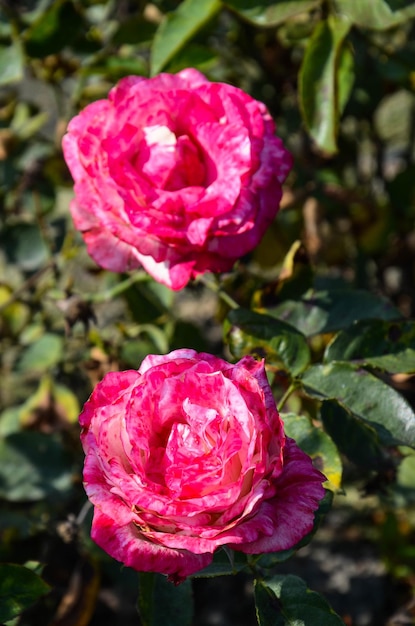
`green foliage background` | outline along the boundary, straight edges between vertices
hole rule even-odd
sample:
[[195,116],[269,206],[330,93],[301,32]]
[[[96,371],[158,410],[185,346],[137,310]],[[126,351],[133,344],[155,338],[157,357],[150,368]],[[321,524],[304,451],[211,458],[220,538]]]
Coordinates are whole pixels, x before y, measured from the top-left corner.
[[[110,620],[112,624],[135,623],[125,608],[135,594],[136,576],[109,559],[89,540],[90,513],[82,486],[82,463],[77,416],[92,387],[110,370],[137,367],[145,355],[187,346],[237,359],[248,353],[265,359],[277,402],[284,415],[286,428],[328,476],[327,488],[334,494],[334,508],[357,526],[359,538],[371,539],[396,591],[383,615],[384,624],[392,625],[397,614],[410,616],[415,582],[415,455],[414,373],[415,367],[415,213],[415,2],[408,0],[168,0],[1,0],[0,5],[0,354],[0,622],[22,625],[84,626]],[[162,71],[176,72],[185,67],[197,67],[212,80],[233,83],[266,103],[295,162],[277,219],[258,248],[218,282],[213,276],[176,294],[139,272],[118,276],[95,267],[68,215],[73,185],[62,156],[61,139],[70,118],[91,101],[105,96],[116,81],[129,73],[150,76]],[[232,565],[220,554],[208,575],[254,570],[257,574],[254,593],[260,626],[301,623],[309,626],[343,623],[322,598],[309,592],[298,577],[281,575],[280,562],[292,555],[272,555],[257,563],[236,560]],[[199,612],[175,613],[178,597],[160,580],[141,579],[139,604],[143,624],[167,623],[165,613],[154,613],[147,594],[162,596],[177,624],[208,625]],[[179,591],[187,608],[191,602],[190,583]],[[363,624],[338,606],[344,623]],[[225,291],[241,306],[231,309]]]

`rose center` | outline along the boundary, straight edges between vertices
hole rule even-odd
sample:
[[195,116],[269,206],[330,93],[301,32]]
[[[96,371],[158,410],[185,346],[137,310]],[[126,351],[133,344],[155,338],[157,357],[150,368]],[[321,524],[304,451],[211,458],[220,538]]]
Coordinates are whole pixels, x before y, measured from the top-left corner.
[[162,190],[174,191],[191,186],[204,186],[206,175],[205,167],[199,149],[188,135],[176,136],[167,126],[157,125],[143,128],[144,137],[139,148],[138,156],[135,162],[135,167],[148,178],[152,185]]

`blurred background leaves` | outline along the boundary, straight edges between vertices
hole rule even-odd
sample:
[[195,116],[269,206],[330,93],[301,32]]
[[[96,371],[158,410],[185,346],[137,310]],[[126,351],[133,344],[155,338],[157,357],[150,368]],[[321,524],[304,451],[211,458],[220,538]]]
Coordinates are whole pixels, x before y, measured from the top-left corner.
[[[0,1],[0,500],[1,567],[1,594],[8,598],[26,576],[28,595],[0,617],[22,625],[135,624],[136,577],[106,557],[89,539],[90,514],[82,487],[78,411],[94,386],[108,371],[139,366],[144,356],[186,346],[237,360],[247,353],[266,360],[269,378],[288,430],[328,477],[327,488],[335,493],[333,510],[321,532],[331,547],[339,537],[346,543],[353,528],[355,545],[371,542],[373,558],[381,561],[390,596],[380,591],[380,606],[368,595],[363,610],[353,599],[353,580],[344,595],[330,593],[330,578],[316,590],[325,592],[346,624],[391,626],[413,617],[415,510],[414,436],[415,306],[415,2],[407,0],[202,0],[13,0]],[[277,122],[278,132],[294,156],[295,164],[286,186],[280,213],[257,249],[220,280],[220,286],[242,306],[234,311],[201,281],[176,294],[153,282],[144,272],[120,276],[102,271],[89,258],[68,214],[73,184],[62,157],[60,142],[69,119],[87,103],[105,96],[115,81],[130,73],[148,75],[195,66],[213,80],[230,82],[265,102]],[[217,594],[222,622],[249,626],[255,622],[245,564],[225,565],[220,554],[214,567],[227,573],[241,570],[233,583],[221,583],[230,595],[238,593],[237,608],[203,579],[194,580],[197,626],[214,624],[209,605]],[[292,613],[281,572],[283,555],[273,555],[263,567],[268,577],[254,591],[272,605],[282,603]],[[260,609],[259,620],[269,624],[267,609]],[[303,598],[306,588],[296,580],[297,593]],[[43,569],[28,567],[28,562],[44,563]],[[313,596],[320,610],[331,611]],[[311,587],[320,580],[313,570]]]

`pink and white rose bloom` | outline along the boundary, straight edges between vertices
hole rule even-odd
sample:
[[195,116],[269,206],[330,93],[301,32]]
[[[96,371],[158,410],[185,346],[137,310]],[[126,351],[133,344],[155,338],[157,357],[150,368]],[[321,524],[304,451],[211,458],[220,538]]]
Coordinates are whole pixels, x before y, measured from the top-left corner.
[[86,455],[84,471],[85,490],[95,508],[91,534],[96,543],[114,558],[137,570],[163,573],[177,583],[211,563],[215,551],[223,545],[246,553],[274,552],[291,548],[312,530],[315,512],[324,494],[322,483],[326,480],[292,439],[286,438],[265,373],[264,364],[247,356],[234,365],[214,356],[181,348],[166,355],[147,355],[138,371],[110,372],[96,387],[80,416],[82,444]]
[[209,81],[196,69],[186,69],[174,75],[164,73],[149,79],[138,76],[125,77],[110,92],[108,98],[90,104],[70,122],[63,143],[64,156],[75,182],[75,199],[70,206],[76,228],[81,231],[91,257],[103,268],[118,272],[142,267],[159,282],[175,290],[181,289],[193,278],[202,273],[228,271],[236,261],[257,245],[277,213],[282,193],[281,187],[291,167],[291,157],[275,133],[275,125],[265,106],[234,86]]

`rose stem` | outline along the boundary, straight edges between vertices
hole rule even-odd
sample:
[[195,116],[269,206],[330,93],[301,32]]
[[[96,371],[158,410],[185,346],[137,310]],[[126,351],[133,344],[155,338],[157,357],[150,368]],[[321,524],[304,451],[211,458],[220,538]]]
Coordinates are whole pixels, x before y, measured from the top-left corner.
[[201,283],[208,288],[218,295],[231,309],[236,309],[240,308],[238,303],[226,292],[222,289],[220,285],[213,280],[208,278],[204,275],[202,276],[198,276],[197,281]]

